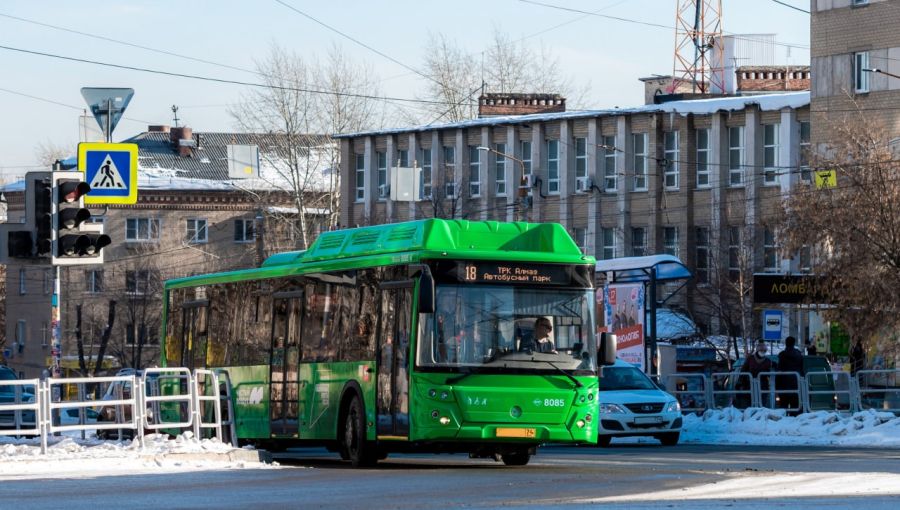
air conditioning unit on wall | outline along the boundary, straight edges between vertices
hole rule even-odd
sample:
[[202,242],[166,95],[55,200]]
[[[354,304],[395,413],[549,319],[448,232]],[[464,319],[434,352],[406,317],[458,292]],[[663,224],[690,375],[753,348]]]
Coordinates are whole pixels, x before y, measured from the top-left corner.
[[590,177],[577,177],[575,184],[575,189],[576,193],[587,193],[591,191],[592,185],[592,181]]

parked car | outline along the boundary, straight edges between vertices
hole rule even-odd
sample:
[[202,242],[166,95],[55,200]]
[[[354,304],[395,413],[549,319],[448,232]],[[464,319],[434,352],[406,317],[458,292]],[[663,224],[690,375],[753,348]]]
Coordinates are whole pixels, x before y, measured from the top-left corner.
[[[64,408],[60,410],[60,418],[59,425],[77,425],[81,424],[79,416],[80,408]],[[83,424],[92,424],[97,423],[99,417],[99,413],[93,409],[89,408],[83,408],[85,413]]]
[[[17,402],[16,397],[17,385],[0,385],[0,404],[29,403],[34,401],[34,387],[26,385],[24,386],[18,386],[19,390],[19,397]],[[15,415],[15,411],[10,410],[8,411],[0,411],[0,428],[9,429],[16,428]],[[22,410],[20,413],[20,424],[26,427],[33,427],[35,422],[35,413],[31,410]],[[0,365],[0,380],[5,381],[17,381],[18,378],[13,370],[5,366]]]
[[671,446],[678,444],[682,423],[681,407],[676,398],[662,389],[639,369],[633,365],[617,359],[614,365],[602,367],[599,382],[599,410],[600,424],[598,442],[599,446],[608,446],[613,437],[648,436],[658,439],[663,445]]

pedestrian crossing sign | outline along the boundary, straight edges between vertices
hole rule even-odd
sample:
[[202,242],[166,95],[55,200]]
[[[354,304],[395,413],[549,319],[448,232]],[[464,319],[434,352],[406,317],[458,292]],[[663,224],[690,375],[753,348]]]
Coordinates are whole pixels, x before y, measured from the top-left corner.
[[78,147],[78,170],[85,173],[85,181],[90,185],[91,190],[84,198],[84,204],[135,204],[137,200],[137,183],[138,149],[137,144],[119,143],[80,143]]

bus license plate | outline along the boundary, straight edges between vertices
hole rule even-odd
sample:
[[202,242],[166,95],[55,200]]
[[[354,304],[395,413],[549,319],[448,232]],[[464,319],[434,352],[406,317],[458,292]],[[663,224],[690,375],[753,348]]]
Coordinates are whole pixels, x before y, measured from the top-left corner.
[[635,424],[655,424],[662,423],[662,417],[658,416],[651,417],[637,417],[633,420]]
[[511,438],[536,438],[536,428],[496,428],[496,437]]

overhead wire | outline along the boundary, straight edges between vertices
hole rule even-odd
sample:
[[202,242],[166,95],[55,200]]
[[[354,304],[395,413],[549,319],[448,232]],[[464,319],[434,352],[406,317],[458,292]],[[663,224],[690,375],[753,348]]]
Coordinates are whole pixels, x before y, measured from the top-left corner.
[[446,105],[451,103],[444,101],[393,97],[330,91],[296,87],[281,86],[268,84],[250,82],[167,71],[142,67],[125,65],[67,56],[15,47],[0,45],[0,49],[62,60],[89,64],[126,70],[190,79],[220,83],[279,90],[334,96],[349,97],[385,101],[393,101],[426,104]]

